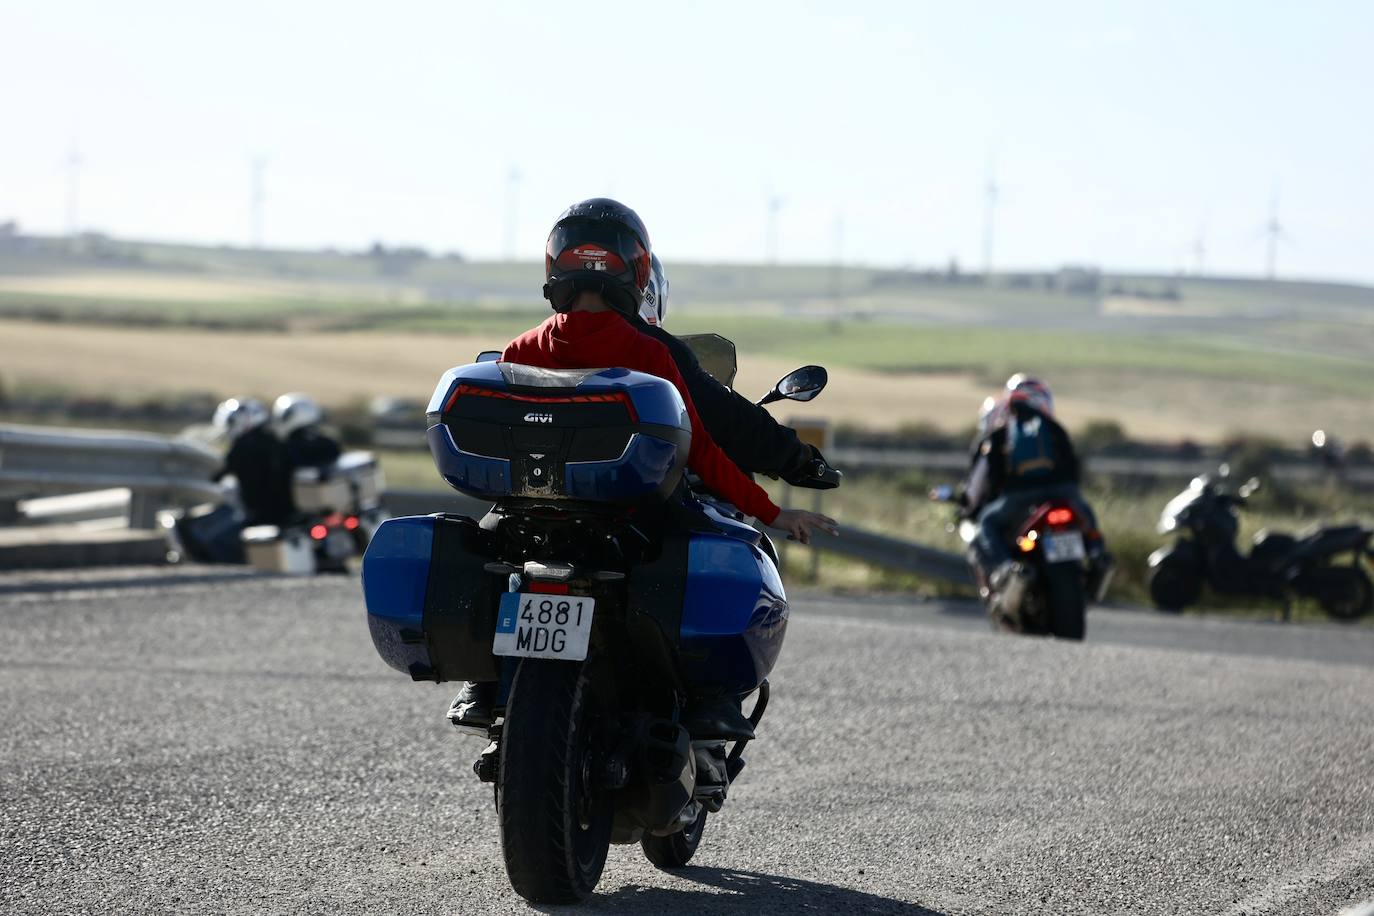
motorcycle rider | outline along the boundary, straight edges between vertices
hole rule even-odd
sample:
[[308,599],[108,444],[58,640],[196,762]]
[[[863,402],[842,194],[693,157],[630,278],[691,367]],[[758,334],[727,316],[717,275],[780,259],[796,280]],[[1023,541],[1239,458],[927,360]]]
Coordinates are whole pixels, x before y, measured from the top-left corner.
[[[682,396],[693,430],[687,466],[710,488],[748,514],[804,543],[809,543],[813,528],[837,534],[836,521],[824,515],[800,510],[782,510],[723,453],[699,415],[691,392],[666,344],[646,333],[640,312],[652,272],[650,243],[647,230],[635,211],[612,199],[595,198],[572,205],[555,223],[546,243],[546,282],[542,291],[556,313],[506,346],[501,360],[554,369],[612,366],[647,372],[672,382]],[[753,728],[741,712],[739,696],[694,699],[683,723],[695,737],[752,738]],[[491,723],[497,684],[469,682],[454,700],[449,711],[450,722],[470,730],[482,730]]]
[[[1000,590],[1022,568],[1012,557],[1007,533],[1033,506],[1051,499],[1067,500],[1078,509],[1093,530],[1097,527],[1094,515],[1079,491],[1080,464],[1068,434],[1055,419],[1051,389],[1040,380],[1018,372],[1006,382],[1005,411],[999,424],[990,429],[979,445],[971,480],[981,465],[987,470],[986,494],[978,494],[977,503],[970,499],[970,517],[982,505],[975,546],[993,589]],[[989,416],[996,417],[995,405]]]
[[815,447],[801,442],[794,430],[780,423],[767,411],[718,381],[703,368],[691,348],[664,328],[669,300],[669,282],[658,256],[651,253],[650,279],[637,313],[637,330],[666,346],[706,427],[711,431],[721,449],[744,471],[764,474],[793,483],[811,476],[815,470],[824,468],[824,457]]
[[974,436],[970,449],[970,465],[963,481],[957,489],[956,501],[960,508],[960,515],[964,518],[975,518],[990,498],[990,482],[989,455],[984,454],[983,445],[991,433],[1000,427],[1005,420],[1007,406],[1005,393],[987,396],[981,406]]
[[290,477],[289,464],[284,445],[270,427],[268,411],[260,401],[250,398],[230,398],[218,405],[212,423],[231,442],[223,466],[212,478],[217,482],[231,474],[237,479],[239,496],[245,512],[247,525],[282,524],[291,515],[293,509],[289,484]]
[[321,429],[324,413],[315,401],[304,393],[294,392],[280,395],[274,403],[272,415],[274,424],[284,444],[289,466],[287,486],[289,490],[289,475],[297,469],[305,467],[316,467],[323,471],[333,465],[342,453],[341,445]]

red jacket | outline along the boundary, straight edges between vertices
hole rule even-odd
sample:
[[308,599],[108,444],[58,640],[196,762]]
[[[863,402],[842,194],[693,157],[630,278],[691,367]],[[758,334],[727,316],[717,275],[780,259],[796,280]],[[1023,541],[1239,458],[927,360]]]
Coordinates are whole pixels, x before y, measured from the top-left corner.
[[681,394],[690,418],[692,434],[688,465],[709,488],[745,512],[770,525],[781,511],[761,488],[748,478],[719,448],[701,422],[685,383],[666,345],[641,333],[615,312],[574,311],[556,314],[508,344],[501,357],[504,361],[552,369],[619,367],[648,373],[671,382]]

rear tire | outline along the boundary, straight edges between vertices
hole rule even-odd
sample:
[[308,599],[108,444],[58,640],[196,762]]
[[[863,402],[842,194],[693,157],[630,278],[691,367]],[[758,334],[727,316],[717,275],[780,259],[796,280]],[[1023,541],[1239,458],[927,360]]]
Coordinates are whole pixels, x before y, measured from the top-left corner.
[[690,861],[698,847],[703,835],[708,813],[705,807],[701,806],[696,819],[682,830],[668,836],[658,836],[646,834],[641,838],[641,846],[647,859],[659,869],[670,870],[683,867]]
[[1157,608],[1162,611],[1178,613],[1196,602],[1200,596],[1203,582],[1199,571],[1185,561],[1166,556],[1162,561],[1150,567],[1147,582],[1152,600]]
[[526,658],[521,662],[510,691],[502,734],[497,800],[504,857],[509,879],[515,891],[531,903],[552,904],[575,903],[591,895],[602,873],[610,844],[613,815],[609,794],[594,788],[598,710],[594,708],[587,663]]
[[1374,605],[1374,586],[1363,569],[1356,567],[1333,567],[1345,570],[1349,574],[1332,580],[1337,584],[1327,584],[1328,591],[1320,599],[1321,606],[1331,617],[1344,621],[1353,621],[1367,614]]
[[1079,564],[1059,564],[1048,569],[1046,582],[1048,594],[1050,631],[1053,636],[1063,639],[1082,640],[1085,634],[1086,596],[1083,570]]

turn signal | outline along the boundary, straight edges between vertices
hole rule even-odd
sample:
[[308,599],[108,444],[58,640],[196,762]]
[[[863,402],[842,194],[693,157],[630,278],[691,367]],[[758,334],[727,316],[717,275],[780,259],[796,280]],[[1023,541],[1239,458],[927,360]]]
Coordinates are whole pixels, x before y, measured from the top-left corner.
[[1017,539],[1017,544],[1021,551],[1025,553],[1029,553],[1035,549],[1037,541],[1037,532],[1032,531],[1027,534]]

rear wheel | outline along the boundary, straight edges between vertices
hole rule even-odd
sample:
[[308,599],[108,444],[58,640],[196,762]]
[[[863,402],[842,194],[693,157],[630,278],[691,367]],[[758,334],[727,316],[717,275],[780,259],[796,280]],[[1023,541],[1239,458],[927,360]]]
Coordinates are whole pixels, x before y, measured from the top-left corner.
[[1147,579],[1151,598],[1159,611],[1180,612],[1198,600],[1203,584],[1200,572],[1191,563],[1166,555],[1161,561],[1150,567]]
[[703,835],[708,813],[703,805],[693,822],[680,831],[668,836],[657,836],[646,834],[641,840],[641,845],[645,855],[651,863],[661,869],[669,870],[683,867],[689,862],[699,845]]
[[502,734],[497,796],[503,850],[508,876],[515,891],[532,903],[576,903],[591,894],[600,878],[609,848],[613,816],[609,795],[596,787],[597,733],[601,710],[596,709],[587,664],[538,659],[522,659],[511,689]]
[[1357,567],[1333,567],[1326,570],[1329,574],[1339,571],[1341,575],[1328,575],[1323,585],[1324,592],[1320,599],[1321,606],[1330,616],[1342,620],[1354,620],[1368,613],[1374,605],[1374,587],[1365,571]]
[[1064,563],[1047,567],[1047,582],[1050,631],[1056,638],[1082,640],[1085,633],[1086,601],[1083,570],[1080,565]]

